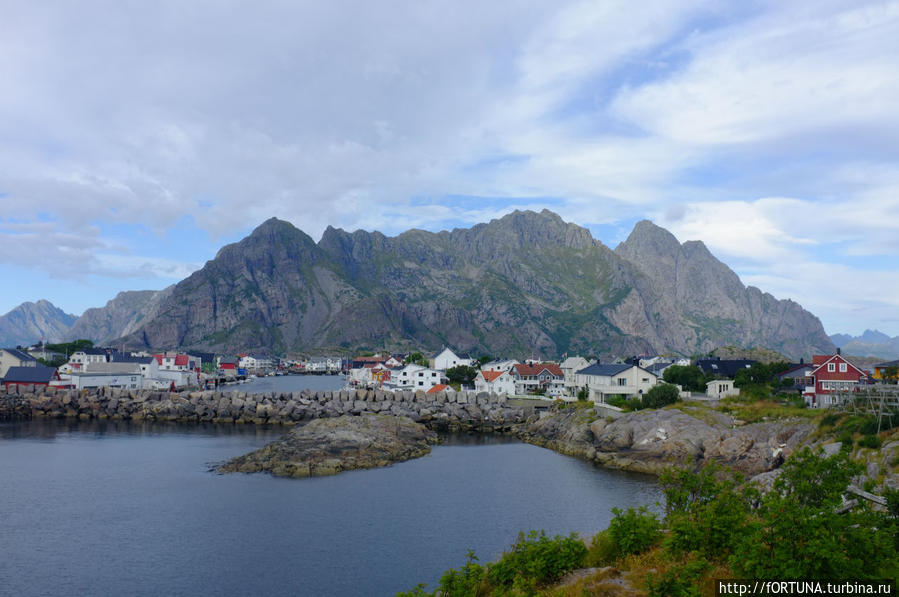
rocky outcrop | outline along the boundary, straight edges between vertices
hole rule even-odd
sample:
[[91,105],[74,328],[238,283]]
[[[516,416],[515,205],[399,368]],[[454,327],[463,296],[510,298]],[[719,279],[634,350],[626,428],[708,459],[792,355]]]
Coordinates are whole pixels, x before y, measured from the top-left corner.
[[445,346],[491,354],[557,356],[566,352],[592,353],[599,344],[608,355],[671,351],[688,355],[726,344],[770,347],[795,358],[834,349],[817,319],[797,305],[743,286],[738,277],[699,242],[680,243],[669,233],[645,221],[638,224],[631,236],[614,251],[593,238],[588,231],[544,209],[541,213],[515,212],[486,224],[436,234],[415,229],[391,238],[380,233],[328,228],[318,243],[287,222],[271,218],[238,243],[224,247],[212,261],[178,284],[136,331],[115,344],[146,348],[190,347],[209,350],[268,349],[278,352],[329,347],[414,349]]
[[430,445],[437,442],[437,434],[408,418],[374,414],[365,414],[358,416],[344,416],[328,419],[319,419],[292,429],[282,438],[246,455],[235,458],[218,468],[218,472],[268,472],[276,476],[303,477],[330,475],[348,470],[374,468],[423,456],[430,452]]
[[520,434],[526,440],[555,450],[589,459],[603,466],[656,474],[671,466],[698,467],[713,461],[751,476],[776,468],[806,440],[814,429],[805,421],[782,421],[736,426],[730,416],[707,410],[709,422],[701,420],[675,409],[649,410],[632,413],[612,421],[597,419],[589,423],[582,413],[572,409],[532,422]]
[[78,317],[66,313],[46,300],[40,300],[35,303],[31,302],[25,302],[4,315],[0,317],[0,347],[12,347],[20,345],[30,345],[41,340],[48,342],[60,342]]

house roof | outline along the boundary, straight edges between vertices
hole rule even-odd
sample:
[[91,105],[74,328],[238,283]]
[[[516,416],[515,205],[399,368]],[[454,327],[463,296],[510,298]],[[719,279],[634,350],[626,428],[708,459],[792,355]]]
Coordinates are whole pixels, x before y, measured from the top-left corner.
[[221,365],[229,365],[236,366],[238,363],[238,359],[234,358],[222,358],[219,363],[221,367]]
[[104,348],[84,348],[75,352],[81,352],[87,355],[106,355],[108,351]]
[[434,394],[443,391],[445,391],[451,387],[445,384],[436,384],[430,389],[425,393],[430,394]]
[[884,368],[894,366],[899,366],[899,360],[892,360],[894,361],[883,362],[885,363],[880,363],[875,365],[876,368]]
[[501,376],[506,373],[506,371],[500,370],[484,370],[480,372],[486,382],[490,383],[494,381]]
[[657,362],[645,368],[648,371],[658,376],[666,369],[674,364],[671,362]]
[[56,376],[57,372],[55,368],[38,365],[39,366],[20,366],[10,367],[3,379],[3,383],[47,383]]
[[458,358],[458,356],[455,352],[445,346],[438,351],[433,354],[431,358],[435,359],[440,356],[440,355],[446,351],[448,351],[452,354]]
[[127,363],[150,364],[154,361],[154,357],[137,357],[128,355],[126,356],[117,356],[114,362],[119,363]]
[[635,365],[625,364],[606,364],[596,363],[577,372],[577,374],[584,375],[604,376],[611,377],[629,369],[636,366]]
[[16,358],[21,361],[31,362],[37,360],[36,358],[29,354],[21,350],[13,348],[4,348],[3,350]]
[[564,374],[558,364],[552,363],[539,363],[534,365],[520,364],[513,365],[513,367],[518,374],[522,376],[536,376],[545,370],[547,371],[556,377],[564,377]]
[[189,366],[189,356],[185,354],[180,354],[175,356],[175,366]]
[[[867,372],[855,365],[850,361],[839,354],[829,356],[816,367],[811,373],[812,375],[817,377],[819,370],[822,370],[826,364],[836,360],[846,363],[860,374],[866,377],[868,376]],[[818,355],[815,355],[814,360],[817,361]]]
[[738,371],[749,367],[758,361],[748,359],[701,359],[696,361],[696,365],[705,373],[721,374],[733,378]]
[[90,363],[85,369],[85,374],[89,375],[94,373],[113,374],[140,374],[140,367],[139,363],[129,362],[103,362],[101,363]]
[[804,369],[808,369],[809,372],[816,368],[813,364],[809,363],[803,363],[801,364],[795,364],[785,371],[777,374],[776,377],[783,378],[791,375]]

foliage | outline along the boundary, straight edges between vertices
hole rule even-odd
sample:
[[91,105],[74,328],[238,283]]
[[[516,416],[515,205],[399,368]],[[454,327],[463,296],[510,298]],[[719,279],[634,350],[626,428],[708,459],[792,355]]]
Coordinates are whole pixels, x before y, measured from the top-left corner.
[[94,347],[93,341],[85,339],[79,339],[70,342],[53,344],[46,344],[45,348],[51,351],[58,352],[70,356],[75,352],[85,349],[89,349]]
[[661,525],[656,515],[648,511],[644,505],[636,510],[630,506],[626,511],[614,507],[612,511],[614,516],[609,526],[609,533],[620,554],[624,555],[641,553],[657,542],[661,535]]
[[899,558],[894,541],[882,529],[890,527],[885,514],[876,512],[863,505],[847,512],[838,513],[843,494],[850,480],[862,470],[862,466],[851,461],[844,451],[824,459],[805,447],[785,464],[771,491],[761,498],[755,518],[747,527],[731,558],[731,563],[735,572],[750,578],[768,579],[787,578],[825,579],[830,578],[882,578],[894,575]]
[[660,408],[677,402],[679,398],[679,392],[676,386],[666,383],[662,383],[654,386],[644,394],[641,401],[644,408]]
[[487,355],[481,355],[477,360],[478,366],[481,367],[486,364],[490,362],[492,359],[492,357]]
[[619,555],[618,546],[608,529],[606,529],[596,534],[593,538],[586,558],[585,565],[589,567],[601,567],[611,565]]
[[421,352],[413,352],[407,356],[406,361],[407,364],[416,364],[424,367],[428,367],[429,363],[428,361]]
[[566,537],[558,535],[551,539],[542,531],[532,531],[527,534],[520,533],[518,539],[510,552],[505,553],[499,561],[488,566],[487,577],[492,585],[504,587],[527,585],[529,581],[537,585],[543,585],[558,579],[566,573],[581,566],[587,554],[587,548],[574,532]]
[[877,435],[866,435],[857,441],[857,445],[860,447],[870,448],[875,449],[880,448],[882,443],[880,439]]
[[446,370],[446,376],[450,383],[457,383],[470,386],[473,382],[479,371],[477,368],[464,365],[460,365]]
[[43,358],[38,358],[37,361],[44,366],[56,368],[59,367],[67,362],[67,359],[63,356],[59,356],[52,360],[48,360]]
[[897,383],[897,379],[899,379],[899,366],[893,365],[881,369],[881,376],[884,381],[888,383]]
[[586,385],[578,390],[577,395],[577,399],[580,401],[587,401],[589,398],[589,389]]
[[669,469],[659,477],[666,500],[666,520],[670,532],[666,540],[667,547],[676,553],[698,552],[709,559],[729,554],[746,527],[751,504],[758,499],[758,492],[750,487],[742,485],[744,479],[739,475],[731,477],[716,465],[708,465],[697,474],[685,469]]
[[770,366],[760,362],[755,362],[748,368],[741,369],[734,375],[734,386],[741,388],[751,385],[757,385],[766,384],[771,381],[774,374]]
[[700,597],[700,592],[698,587],[700,577],[709,567],[709,562],[702,560],[697,560],[678,566],[673,567],[660,574],[650,574],[646,581],[648,597]]
[[694,365],[686,366],[672,365],[663,370],[663,380],[668,383],[680,385],[686,390],[698,392],[704,391],[707,380],[705,375],[699,367]]

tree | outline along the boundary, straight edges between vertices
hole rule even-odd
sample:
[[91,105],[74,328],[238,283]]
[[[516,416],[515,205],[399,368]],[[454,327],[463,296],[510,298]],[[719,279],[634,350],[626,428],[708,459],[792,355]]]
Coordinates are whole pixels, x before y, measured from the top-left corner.
[[882,374],[881,372],[882,379],[886,382],[890,382],[895,383],[899,377],[899,366],[892,365],[882,369]]
[[405,361],[409,364],[416,364],[424,367],[428,367],[429,363],[427,359],[419,352],[416,352],[409,354]]
[[483,355],[477,359],[478,366],[481,367],[492,360],[492,357],[491,357],[487,355]]
[[464,385],[472,385],[473,382],[479,371],[479,370],[473,367],[462,365],[450,368],[446,370],[446,376],[450,383],[458,383]]
[[589,399],[589,388],[586,386],[584,386],[578,390],[577,395],[577,399],[580,401],[585,401]]
[[686,390],[699,392],[705,390],[705,375],[699,367],[694,365],[688,366],[671,365],[663,371],[663,378],[665,382],[682,386]]
[[734,387],[744,387],[750,385],[756,385],[765,384],[769,382],[773,376],[771,368],[760,361],[752,364],[749,368],[745,368],[738,371],[734,377]]
[[644,408],[659,408],[675,402],[679,399],[679,392],[676,386],[666,383],[662,383],[653,387],[642,396],[642,404]]

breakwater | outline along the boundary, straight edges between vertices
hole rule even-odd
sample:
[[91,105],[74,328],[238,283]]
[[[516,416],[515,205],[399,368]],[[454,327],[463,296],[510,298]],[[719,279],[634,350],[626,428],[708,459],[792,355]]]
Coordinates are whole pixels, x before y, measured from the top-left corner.
[[8,390],[0,386],[0,419],[11,420],[43,417],[112,420],[233,423],[246,424],[275,424],[290,425],[314,419],[366,413],[379,413],[405,416],[436,429],[492,431],[508,432],[513,430],[533,414],[533,408],[509,405],[504,395],[469,392],[442,392],[434,394],[419,392],[386,392],[379,390],[274,392],[258,394],[238,392],[204,391],[167,392],[113,388],[101,388],[86,390],[57,389],[38,386],[13,386]]

